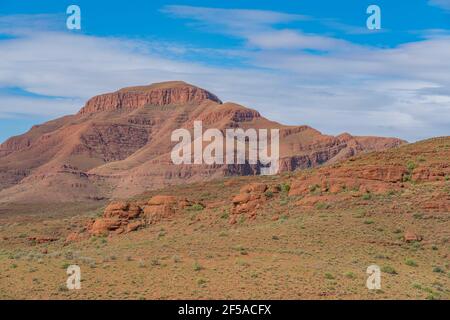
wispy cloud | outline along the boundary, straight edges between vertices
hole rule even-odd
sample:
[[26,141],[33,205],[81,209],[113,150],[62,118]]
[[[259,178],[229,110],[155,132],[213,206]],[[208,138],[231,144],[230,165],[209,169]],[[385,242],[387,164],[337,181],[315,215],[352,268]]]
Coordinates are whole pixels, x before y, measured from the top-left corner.
[[[46,98],[20,97],[0,93],[0,118],[20,109],[23,113],[52,115],[76,111],[85,100],[94,95],[126,86],[168,80],[181,79],[209,89],[225,100],[238,102],[261,111],[263,115],[287,124],[309,124],[327,133],[337,134],[346,130],[356,134],[397,136],[411,140],[447,134],[450,122],[450,61],[446,58],[450,48],[450,37],[442,33],[389,49],[364,46],[326,35],[307,33],[289,26],[289,22],[309,21],[315,18],[268,11],[222,9],[173,6],[162,9],[165,13],[177,18],[190,18],[189,26],[242,39],[244,45],[231,52],[222,51],[212,48],[190,47],[180,44],[91,36],[55,29],[50,26],[27,28],[24,22],[20,34],[6,27],[5,19],[22,19],[18,17],[0,17],[0,33],[16,35],[12,38],[0,40],[0,88],[16,87]],[[239,61],[234,67],[209,64],[211,55],[224,55],[232,61]],[[193,52],[204,59],[191,60],[187,58]]]
[[450,10],[450,0],[430,0],[427,2],[431,5],[435,6],[440,7],[446,10]]
[[300,49],[327,50],[331,48],[337,49],[350,46],[350,43],[340,40],[313,34],[309,34],[295,30],[289,29],[285,26],[291,22],[319,22],[325,25],[332,26],[337,29],[344,30],[349,33],[363,33],[360,28],[349,26],[334,20],[329,19],[319,20],[309,16],[283,13],[273,11],[229,9],[198,7],[173,5],[162,8],[162,12],[174,17],[188,19],[195,22],[190,24],[204,31],[225,34],[246,39],[248,45],[258,48],[267,49]]
[[213,25],[218,28],[213,30],[231,31],[233,33],[245,33],[251,31],[263,30],[273,25],[282,24],[295,21],[306,21],[311,19],[310,17],[303,15],[283,13],[274,11],[253,10],[239,9],[226,9],[175,5],[166,6],[160,11],[178,18],[190,18],[197,21],[197,26],[204,26],[209,28]]

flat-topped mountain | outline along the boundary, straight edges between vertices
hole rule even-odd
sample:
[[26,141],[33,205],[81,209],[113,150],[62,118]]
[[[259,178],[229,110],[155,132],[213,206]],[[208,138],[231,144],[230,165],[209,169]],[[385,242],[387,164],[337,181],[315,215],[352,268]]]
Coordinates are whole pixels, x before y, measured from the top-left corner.
[[0,146],[0,202],[67,202],[129,197],[145,191],[170,185],[209,180],[218,177],[234,175],[253,175],[259,172],[259,165],[173,165],[169,154],[176,143],[171,141],[171,132],[180,128],[192,130],[194,121],[202,120],[204,130],[213,127],[223,131],[228,128],[280,129],[280,171],[308,168],[343,160],[362,152],[378,151],[398,146],[406,142],[395,138],[355,137],[347,133],[335,137],[323,134],[308,126],[287,126],[266,119],[256,111],[234,103],[224,103],[215,95],[201,88],[179,81],[173,81],[144,86],[130,87],[94,97],[75,115],[70,115],[35,126],[26,133],[9,139]]
[[86,114],[104,111],[111,111],[123,109],[133,110],[148,105],[159,106],[168,105],[198,104],[206,100],[215,101],[213,102],[222,103],[215,95],[205,90],[181,81],[173,81],[171,82],[157,83],[146,86],[139,86],[123,88],[115,92],[99,95],[91,98],[79,112],[79,114]]

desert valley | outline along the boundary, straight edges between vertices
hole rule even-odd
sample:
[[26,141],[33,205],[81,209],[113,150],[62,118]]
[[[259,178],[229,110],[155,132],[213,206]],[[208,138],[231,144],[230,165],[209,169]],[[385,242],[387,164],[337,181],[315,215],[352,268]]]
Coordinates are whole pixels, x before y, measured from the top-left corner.
[[[360,136],[343,133],[337,136],[326,135],[306,125],[288,126],[266,119],[257,111],[232,102],[223,102],[214,93],[181,81],[173,81],[121,89],[91,98],[79,112],[32,127],[27,133],[8,139],[0,147],[0,299],[43,299],[344,299],[450,299],[450,135],[412,143],[395,138]],[[205,128],[216,128],[223,132],[230,128],[279,129],[279,171],[277,175],[261,176],[261,164],[173,164],[170,155],[174,144],[171,140],[172,131],[182,128],[190,131],[199,119]],[[80,290],[68,290],[66,286],[68,265],[80,265],[82,277]],[[381,289],[368,291],[366,268],[377,264],[381,269]]]

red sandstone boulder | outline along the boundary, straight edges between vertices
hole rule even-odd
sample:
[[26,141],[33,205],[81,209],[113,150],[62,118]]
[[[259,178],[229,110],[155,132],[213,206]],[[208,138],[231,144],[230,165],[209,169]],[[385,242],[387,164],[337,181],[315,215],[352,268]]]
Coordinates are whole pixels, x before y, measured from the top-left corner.
[[71,232],[66,238],[66,243],[71,242],[76,242],[81,240],[85,238],[86,237],[82,234],[78,232]]
[[138,217],[141,212],[141,208],[137,205],[133,203],[121,202],[113,202],[107,206],[104,212],[104,217],[107,218],[113,218],[132,219]]
[[151,224],[159,221],[165,219],[171,218],[175,213],[177,209],[185,207],[191,203],[186,199],[179,199],[175,196],[159,195],[155,195],[149,200],[144,208],[143,212],[143,216],[147,222],[147,223]]
[[119,229],[122,224],[122,220],[118,219],[110,218],[102,218],[95,220],[90,230],[90,233],[94,235],[105,235],[109,233],[109,231],[113,231]]
[[155,195],[149,200],[147,204],[150,205],[165,205],[176,204],[177,202],[177,197],[173,196],[163,195]]
[[266,197],[264,193],[268,188],[267,184],[261,183],[253,183],[242,186],[239,194],[233,197],[232,202],[233,203],[232,216],[230,220],[230,224],[236,223],[236,217],[233,215],[243,214],[247,214],[250,219],[255,219],[257,210],[260,207],[261,203],[265,201]]
[[411,242],[418,241],[422,241],[422,237],[411,231],[406,231],[403,238],[405,242]]
[[144,222],[142,221],[135,221],[130,223],[126,226],[126,230],[127,234],[129,232],[135,231],[144,226]]
[[240,193],[257,193],[261,194],[265,192],[267,189],[267,185],[263,183],[251,183],[247,185],[245,185],[240,189]]
[[250,194],[246,193],[242,193],[244,194],[239,194],[233,197],[232,201],[234,205],[243,204],[248,202],[249,200],[250,202]]

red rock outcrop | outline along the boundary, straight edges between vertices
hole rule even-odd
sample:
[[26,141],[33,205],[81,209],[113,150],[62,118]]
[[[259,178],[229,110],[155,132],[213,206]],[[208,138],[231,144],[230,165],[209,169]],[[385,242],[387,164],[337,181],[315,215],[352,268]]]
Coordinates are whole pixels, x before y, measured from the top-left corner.
[[151,224],[155,223],[163,219],[167,219],[171,217],[175,212],[178,203],[177,198],[173,196],[168,196],[158,195],[153,197],[152,197],[144,208],[143,215],[148,223]]
[[[147,225],[156,223],[162,220],[169,219],[179,210],[193,204],[186,199],[173,196],[161,195],[155,195],[142,205],[134,202],[116,201],[109,204],[105,209],[102,217],[96,219],[89,224],[86,228],[89,234],[94,235],[107,235],[111,233],[116,234],[126,233],[138,230],[138,229]],[[66,241],[70,241],[80,238],[79,235],[72,234]]]
[[361,167],[337,168],[330,167],[319,169],[314,176],[303,176],[293,181],[289,194],[291,196],[306,195],[315,192],[322,192],[339,193],[345,191],[358,191],[361,193],[370,193],[380,194],[399,189],[403,180],[403,176],[407,173],[406,167],[398,165],[386,166],[366,165]]
[[404,241],[407,242],[422,241],[422,237],[414,232],[412,231],[406,231],[403,237]]
[[105,209],[102,217],[94,220],[93,222],[87,226],[88,233],[94,235],[106,235],[112,232],[119,234],[126,232],[134,231],[145,224],[141,218],[142,208],[136,204],[129,202],[117,201],[109,204]]
[[233,224],[237,222],[237,215],[246,214],[250,219],[254,219],[256,216],[257,210],[260,206],[266,199],[265,192],[268,188],[267,184],[261,183],[250,183],[252,184],[245,185],[240,189],[240,193],[233,197],[232,201],[233,207],[231,212],[232,214],[230,218],[230,224]]
[[158,106],[169,105],[179,105],[195,103],[200,103],[205,100],[210,100],[218,103],[222,103],[215,95],[203,89],[181,82],[172,82],[168,83],[160,83],[147,86],[133,87],[125,88],[113,93],[104,94],[91,98],[79,112],[79,114],[86,114],[107,111],[113,111],[123,109],[136,109],[148,105]]

